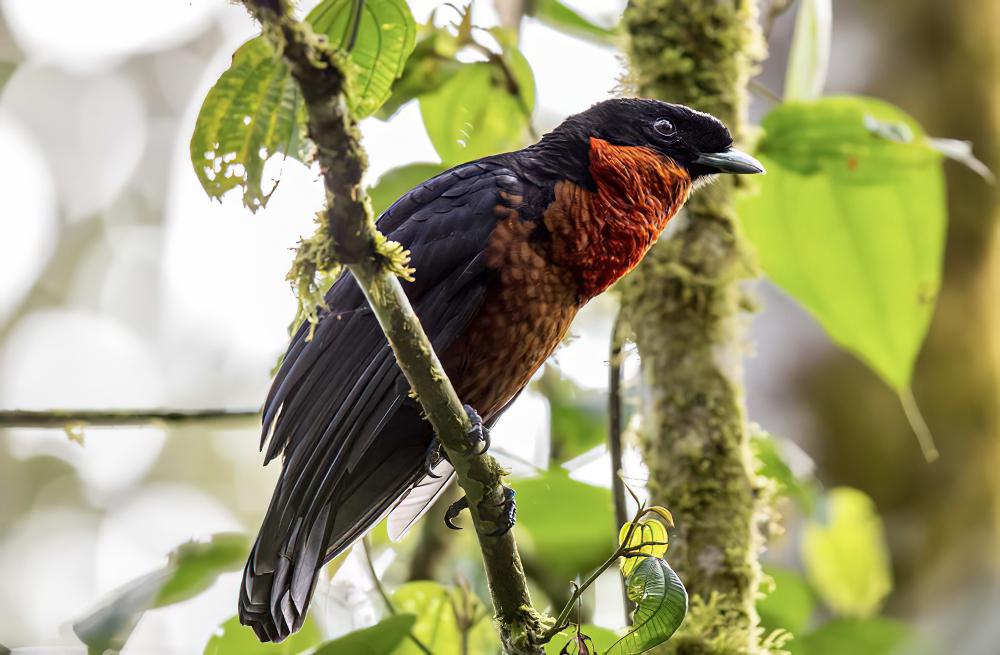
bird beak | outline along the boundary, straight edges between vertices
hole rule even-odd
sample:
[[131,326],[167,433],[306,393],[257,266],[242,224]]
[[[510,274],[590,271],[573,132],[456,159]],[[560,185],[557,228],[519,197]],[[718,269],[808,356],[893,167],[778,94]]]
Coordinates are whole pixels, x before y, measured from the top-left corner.
[[762,164],[752,156],[734,148],[730,148],[721,152],[700,154],[693,162],[710,167],[722,173],[741,174],[762,174],[766,172]]

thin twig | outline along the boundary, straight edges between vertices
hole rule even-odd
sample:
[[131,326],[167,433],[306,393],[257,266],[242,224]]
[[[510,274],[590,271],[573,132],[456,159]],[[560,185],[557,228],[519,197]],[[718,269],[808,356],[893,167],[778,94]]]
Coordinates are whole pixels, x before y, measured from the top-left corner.
[[54,409],[50,410],[0,410],[0,428],[64,428],[68,425],[75,427],[110,427],[219,422],[247,422],[260,419],[260,411],[256,409],[205,409],[189,410],[167,409],[117,410],[89,410]]
[[[382,599],[389,614],[396,615],[397,611],[393,603],[384,588],[374,566],[371,554],[371,549],[369,536],[365,535],[362,540],[364,554],[368,569],[373,583],[378,593]],[[433,655],[432,651],[425,645],[410,631],[407,635],[421,651],[428,655]]]
[[769,6],[762,30],[765,41],[769,41],[775,23],[778,17],[787,12],[794,3],[794,0],[772,0]]
[[[615,528],[619,529],[627,520],[627,512],[624,482],[621,476],[623,469],[622,423],[622,395],[621,384],[623,359],[622,355],[625,328],[623,315],[619,312],[615,319],[612,331],[609,356],[609,445],[615,518]],[[628,597],[624,575],[621,575],[621,589],[626,622],[633,611],[633,603]]]

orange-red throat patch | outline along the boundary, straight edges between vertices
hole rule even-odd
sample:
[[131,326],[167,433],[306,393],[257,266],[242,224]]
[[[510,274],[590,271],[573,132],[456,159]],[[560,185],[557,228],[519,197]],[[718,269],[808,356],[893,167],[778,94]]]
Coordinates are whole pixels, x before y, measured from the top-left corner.
[[599,138],[590,138],[590,173],[596,184],[596,191],[589,191],[567,181],[556,183],[554,201],[545,212],[544,221],[553,238],[552,253],[555,263],[575,273],[582,301],[595,296],[637,265],[667,224],[685,202],[692,188],[691,176],[676,162],[645,147],[613,145]]

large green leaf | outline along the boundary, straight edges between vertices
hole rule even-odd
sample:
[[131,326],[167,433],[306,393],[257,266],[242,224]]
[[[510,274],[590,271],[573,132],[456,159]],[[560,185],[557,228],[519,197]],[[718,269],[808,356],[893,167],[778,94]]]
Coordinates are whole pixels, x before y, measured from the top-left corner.
[[308,617],[301,629],[280,643],[260,643],[251,628],[242,625],[237,616],[233,616],[221,625],[207,643],[203,655],[296,655],[315,647],[322,639],[318,626]]
[[[236,50],[231,64],[208,93],[199,113],[190,145],[191,159],[200,183],[211,197],[218,198],[233,188],[242,187],[244,204],[253,211],[265,205],[273,189],[264,190],[262,184],[263,166],[272,155],[282,154],[306,161],[312,149],[305,134],[306,113],[301,93],[287,67],[264,37],[256,37]],[[404,0],[367,0],[358,26],[356,38],[347,61],[347,105],[355,117],[362,118],[374,112],[390,95],[392,83],[401,73],[414,44],[416,25]],[[307,17],[317,31],[326,35],[332,45],[345,48],[349,45],[352,0],[324,0]]]
[[373,186],[368,189],[374,213],[379,216],[404,194],[421,183],[444,171],[446,167],[440,164],[424,163],[415,163],[391,169],[383,174]]
[[[370,116],[391,96],[393,82],[401,75],[415,44],[416,26],[406,0],[366,0],[357,30],[357,36],[349,57],[352,67],[347,101],[353,115],[359,118]],[[333,45],[345,49],[349,44],[352,10],[355,0],[323,0],[306,18],[318,32],[324,33]]]
[[821,97],[828,70],[831,45],[832,19],[832,0],[801,0],[798,7],[795,27],[790,51],[785,82],[784,93],[785,100],[811,100]]
[[668,640],[681,624],[687,612],[688,602],[687,592],[677,575],[664,560],[653,557],[649,557],[637,566],[626,582],[628,596],[636,605],[631,626],[626,634],[606,651],[606,655],[638,655]]
[[[580,635],[591,638],[587,643],[588,648],[593,645],[592,655],[604,654],[618,639],[618,635],[610,629],[583,623],[580,627]],[[545,655],[560,655],[568,642],[570,645],[566,652],[570,655],[579,655],[579,650],[572,640],[576,638],[577,631],[575,625],[564,630],[552,638],[553,639],[544,645]]]
[[532,16],[555,29],[600,43],[609,43],[615,38],[615,31],[595,24],[582,16],[559,0],[536,0],[528,4]]
[[[417,581],[403,584],[392,595],[393,604],[398,611],[416,615],[417,619],[412,629],[412,634],[436,655],[463,655],[469,653],[488,655],[497,651],[499,647],[488,613],[482,607],[477,611],[478,619],[467,633],[466,650],[463,651],[461,633],[456,617],[456,604],[460,590],[447,588],[438,583],[430,581]],[[420,655],[424,652],[411,640],[405,640],[390,652],[394,655]]]
[[373,626],[352,632],[339,638],[326,643],[318,648],[312,655],[385,655],[394,651],[407,637],[416,622],[416,617],[410,614],[398,614],[387,618]]
[[900,655],[905,652],[912,652],[903,648],[911,636],[911,630],[902,623],[883,618],[870,619],[841,619],[830,621],[811,633],[796,638],[787,645],[792,655],[842,655],[846,653],[869,655]]
[[588,573],[601,564],[616,547],[612,498],[609,490],[572,480],[563,468],[554,468],[539,477],[515,481],[512,485],[517,492],[519,541],[527,554],[534,556],[554,574],[568,581],[579,575]]
[[452,165],[520,147],[524,144],[524,136],[535,102],[534,82],[530,67],[517,48],[509,47],[503,52],[507,67],[517,84],[517,93],[513,93],[503,68],[495,63],[482,62],[466,64],[435,92],[421,96],[419,102],[424,123],[432,143],[444,163]]
[[195,171],[203,187],[210,197],[218,198],[235,187],[243,187],[243,203],[252,210],[264,207],[274,188],[265,191],[262,186],[262,176],[265,162],[273,155],[284,154],[303,160],[307,159],[309,145],[304,133],[305,109],[297,85],[288,72],[287,66],[276,56],[273,49],[265,39],[259,37],[244,44],[234,54],[232,63],[207,94],[198,116],[190,144],[190,154]]
[[162,568],[136,579],[115,592],[110,600],[94,612],[74,623],[73,630],[91,653],[117,652],[123,647],[138,621],[147,610],[183,601],[200,593],[212,585],[220,573],[241,569],[247,555],[249,544],[246,535],[225,533],[214,535],[208,542],[191,542],[180,546],[169,554],[167,564]]
[[757,609],[761,618],[762,625],[767,632],[779,629],[784,629],[797,636],[807,627],[815,606],[815,597],[799,573],[788,569],[773,567],[765,567],[764,572],[770,579],[770,585],[764,584],[764,596],[757,602]]
[[908,387],[914,361],[929,325],[940,280],[946,217],[944,186],[940,155],[930,148],[918,125],[896,108],[879,101],[860,98],[828,98],[814,102],[783,104],[762,121],[765,132],[758,152],[769,173],[759,179],[757,193],[741,196],[738,210],[766,274],[814,315],[835,342],[856,354],[898,391]]
[[868,617],[875,614],[892,588],[889,554],[882,523],[872,500],[862,492],[851,488],[842,487],[830,490],[821,504],[820,518],[809,521],[805,528],[802,543],[802,556],[807,576],[813,588],[827,606],[837,614],[847,617]]

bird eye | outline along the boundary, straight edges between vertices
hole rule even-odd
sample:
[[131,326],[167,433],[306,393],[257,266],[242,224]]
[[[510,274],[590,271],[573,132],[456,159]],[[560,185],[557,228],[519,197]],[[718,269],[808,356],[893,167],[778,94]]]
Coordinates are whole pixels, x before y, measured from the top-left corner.
[[656,132],[663,136],[673,136],[676,131],[674,124],[670,120],[663,118],[656,120],[653,127]]

